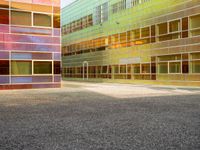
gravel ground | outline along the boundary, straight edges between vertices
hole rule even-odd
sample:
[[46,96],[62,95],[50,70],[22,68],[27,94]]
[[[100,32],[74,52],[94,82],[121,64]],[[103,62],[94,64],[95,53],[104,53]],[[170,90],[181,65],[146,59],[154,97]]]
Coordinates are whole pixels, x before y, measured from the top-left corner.
[[88,83],[64,82],[61,89],[18,90],[8,91],[0,91],[0,150],[97,150],[161,150],[200,150],[200,89],[196,88],[162,87],[139,85],[113,84],[99,83],[98,84]]

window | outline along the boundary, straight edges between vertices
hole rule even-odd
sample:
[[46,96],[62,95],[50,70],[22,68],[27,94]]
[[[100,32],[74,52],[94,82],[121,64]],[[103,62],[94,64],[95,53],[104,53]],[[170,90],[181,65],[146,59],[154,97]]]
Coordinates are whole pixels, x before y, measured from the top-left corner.
[[181,55],[165,55],[167,56],[162,56],[158,57],[158,60],[161,61],[166,61],[177,60],[181,60]]
[[134,65],[133,69],[133,73],[138,74],[140,73],[140,65],[138,64],[139,65]]
[[188,36],[188,17],[184,18],[182,18],[182,38],[187,38]]
[[195,15],[197,16],[192,16],[190,19],[190,25],[191,31],[191,35],[194,36],[200,35],[200,15]]
[[119,73],[119,66],[117,65],[118,66],[114,66],[114,73],[117,74]]
[[133,39],[139,39],[140,37],[140,29],[135,29],[137,30],[133,30]]
[[60,61],[54,61],[54,74],[60,74],[61,73],[60,70]]
[[31,12],[27,12],[17,11],[11,11],[11,24],[16,25],[22,25],[31,26]]
[[180,25],[180,20],[175,20],[177,21],[173,21],[169,22],[169,32],[175,32],[179,31]]
[[125,43],[126,41],[126,32],[122,33],[120,33],[120,43]]
[[126,9],[126,0],[122,0],[112,5],[112,12],[113,14],[125,9]]
[[34,13],[33,16],[33,22],[34,26],[38,26],[51,27],[51,15],[44,14],[40,14]]
[[9,61],[7,60],[0,60],[0,75],[9,75]]
[[1,13],[0,18],[0,24],[9,24],[9,11],[7,10],[0,9],[0,15]]
[[132,0],[132,7],[139,5],[141,2],[140,0]]
[[54,25],[53,24],[54,28],[60,28],[60,15],[58,14],[54,14],[54,21],[53,19]]
[[142,38],[147,37],[151,36],[150,35],[150,28],[148,27],[144,27],[146,28],[142,28],[141,31],[141,36]]
[[171,33],[171,39],[175,39],[180,38],[180,32],[179,34],[180,28],[180,20],[175,20],[177,21],[173,21],[169,22],[169,33]]
[[142,73],[146,74],[144,73],[150,73],[150,64],[142,64]]
[[108,20],[108,2],[107,2],[103,4],[98,6],[97,8],[96,6],[95,13],[95,24],[99,24],[104,22]]
[[200,59],[200,53],[195,53],[191,54],[193,60],[196,59]]
[[158,66],[158,73],[168,73],[168,63],[166,62],[162,63],[159,63]]
[[170,62],[169,65],[169,73],[181,73],[181,62]]
[[186,74],[184,73],[189,73],[189,65],[188,61],[183,61],[182,64],[182,73],[183,73]]
[[52,74],[52,62],[45,61],[47,62],[39,61],[35,61],[34,64],[34,74]]
[[126,69],[126,65],[121,65],[120,68],[120,73],[126,73],[127,72]]
[[102,68],[102,73],[107,73],[108,71],[108,66],[102,66],[101,70]]
[[162,23],[157,25],[158,29],[158,34],[161,35],[169,33],[168,32],[168,27],[167,23]]
[[31,75],[32,73],[32,62],[30,61],[12,61],[11,64],[11,71],[12,75]]
[[200,61],[192,61],[191,64],[192,73],[200,73]]

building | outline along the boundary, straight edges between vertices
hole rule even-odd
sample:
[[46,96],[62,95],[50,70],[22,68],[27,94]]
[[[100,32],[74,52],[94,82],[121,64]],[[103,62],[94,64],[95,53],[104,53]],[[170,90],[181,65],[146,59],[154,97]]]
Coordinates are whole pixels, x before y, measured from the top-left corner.
[[60,0],[0,0],[0,89],[42,88],[60,87],[60,82],[61,78],[60,71],[61,49],[60,42]]
[[200,86],[200,0],[91,0],[78,0],[62,9],[62,54],[63,76],[69,80],[78,80],[87,79],[97,81],[103,81],[139,83],[147,83]]

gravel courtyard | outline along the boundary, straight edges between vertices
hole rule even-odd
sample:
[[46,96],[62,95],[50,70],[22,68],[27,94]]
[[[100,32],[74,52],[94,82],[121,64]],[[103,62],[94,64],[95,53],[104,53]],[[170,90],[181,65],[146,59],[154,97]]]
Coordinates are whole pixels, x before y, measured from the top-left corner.
[[200,88],[191,88],[171,87],[143,85],[96,83],[63,82],[63,87],[60,89],[44,89],[24,90],[0,91],[0,150],[92,150],[168,150],[200,150]]

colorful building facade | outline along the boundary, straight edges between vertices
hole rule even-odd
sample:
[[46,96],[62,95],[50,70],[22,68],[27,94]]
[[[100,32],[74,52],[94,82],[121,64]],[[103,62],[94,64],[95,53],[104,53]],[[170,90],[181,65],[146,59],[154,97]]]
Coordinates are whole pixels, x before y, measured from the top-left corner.
[[60,82],[61,78],[60,71],[61,49],[60,40],[60,0],[0,0],[0,89],[42,88],[60,87]]
[[63,77],[69,79],[78,80],[87,79],[97,81],[112,81],[116,82],[120,81],[127,82],[131,82],[184,85],[191,85],[200,86],[200,0],[91,0],[78,0],[62,9],[62,53]]

